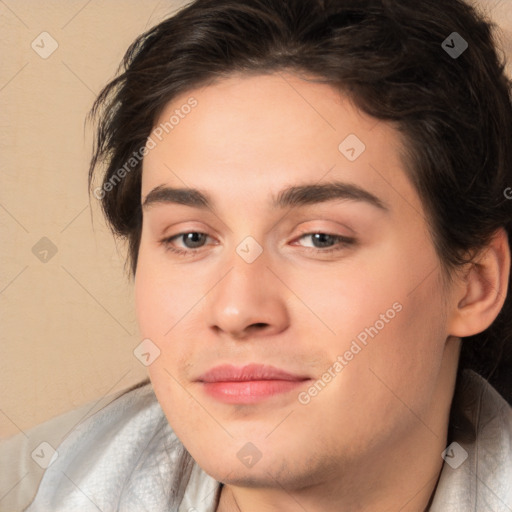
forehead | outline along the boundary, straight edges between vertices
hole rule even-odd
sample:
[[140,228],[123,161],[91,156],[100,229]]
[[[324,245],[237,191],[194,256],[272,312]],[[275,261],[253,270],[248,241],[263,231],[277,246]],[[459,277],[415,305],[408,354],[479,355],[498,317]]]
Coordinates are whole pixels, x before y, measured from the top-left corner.
[[383,202],[396,201],[397,192],[421,209],[419,200],[407,177],[400,155],[402,143],[399,133],[388,124],[380,122],[357,109],[347,97],[329,85],[305,80],[293,75],[279,73],[259,76],[234,76],[212,85],[187,92],[168,103],[155,123],[143,164],[142,199],[154,188],[163,185],[200,188],[213,197],[244,196],[249,200],[273,196],[286,187],[303,183],[321,183],[325,181],[342,181],[378,191]]

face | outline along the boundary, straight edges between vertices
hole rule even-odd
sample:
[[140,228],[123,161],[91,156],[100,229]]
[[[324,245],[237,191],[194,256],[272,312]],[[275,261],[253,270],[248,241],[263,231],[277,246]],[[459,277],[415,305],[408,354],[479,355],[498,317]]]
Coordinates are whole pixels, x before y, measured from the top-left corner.
[[401,141],[397,130],[362,113],[334,88],[288,75],[275,75],[229,78],[176,98],[165,108],[148,142],[142,177],[143,226],[136,276],[136,308],[142,337],[150,339],[161,353],[149,367],[153,387],[172,428],[202,468],[219,481],[249,486],[302,485],[323,481],[339,471],[370,471],[373,463],[401,450],[413,450],[415,442],[429,443],[442,430],[451,397],[448,383],[453,376],[456,358],[447,354],[448,329],[444,307],[448,292],[442,285],[441,269],[427,228],[424,211],[400,158]]

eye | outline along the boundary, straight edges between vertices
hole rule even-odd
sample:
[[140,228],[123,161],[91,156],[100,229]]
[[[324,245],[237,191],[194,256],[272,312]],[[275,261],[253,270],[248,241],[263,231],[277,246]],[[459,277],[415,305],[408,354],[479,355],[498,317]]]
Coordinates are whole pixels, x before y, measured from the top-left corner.
[[194,249],[202,246],[206,239],[208,238],[206,234],[197,232],[189,232],[191,233],[186,233],[178,235],[177,238],[181,238],[187,248]]
[[[160,242],[165,248],[167,250],[176,254],[183,255],[192,255],[200,248],[204,246],[206,241],[209,237],[205,233],[197,232],[187,232],[185,233],[181,233],[161,240]],[[175,247],[175,242],[180,240],[185,248]]]
[[312,242],[312,245],[301,245],[309,250],[312,250],[316,252],[327,253],[341,250],[356,243],[355,239],[339,235],[335,235],[321,232],[316,232],[312,233],[304,233],[296,240],[301,240],[309,238]]
[[[164,246],[165,250],[181,256],[194,256],[200,249],[206,245],[207,241],[210,237],[207,234],[199,232],[184,232],[161,240],[160,244]],[[343,236],[320,232],[314,232],[310,233],[304,233],[296,240],[310,239],[313,244],[309,245],[298,244],[308,251],[324,254],[342,250],[356,243],[356,239]],[[177,246],[177,242],[181,242],[182,247]]]

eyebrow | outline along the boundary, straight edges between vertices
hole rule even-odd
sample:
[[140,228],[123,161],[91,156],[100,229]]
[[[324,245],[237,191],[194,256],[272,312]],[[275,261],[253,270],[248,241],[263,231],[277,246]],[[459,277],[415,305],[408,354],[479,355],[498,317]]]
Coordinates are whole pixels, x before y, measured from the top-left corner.
[[[363,202],[388,213],[389,208],[383,201],[373,194],[358,185],[337,181],[322,184],[307,184],[288,187],[272,198],[270,205],[274,208],[298,207],[336,200],[346,200]],[[196,189],[188,188],[176,188],[160,185],[149,192],[143,202],[142,207],[145,209],[152,205],[159,204],[178,204],[203,209],[214,209],[214,203],[208,195]]]

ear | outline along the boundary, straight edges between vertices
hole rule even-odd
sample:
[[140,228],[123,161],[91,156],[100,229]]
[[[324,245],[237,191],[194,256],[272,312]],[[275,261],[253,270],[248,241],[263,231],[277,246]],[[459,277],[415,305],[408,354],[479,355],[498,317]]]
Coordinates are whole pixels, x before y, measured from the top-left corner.
[[454,292],[450,317],[448,326],[450,335],[458,337],[464,337],[477,334],[488,328],[498,315],[505,301],[507,295],[511,261],[511,256],[507,233],[501,227],[493,236],[488,245],[480,251],[466,270],[463,276],[459,277]]

